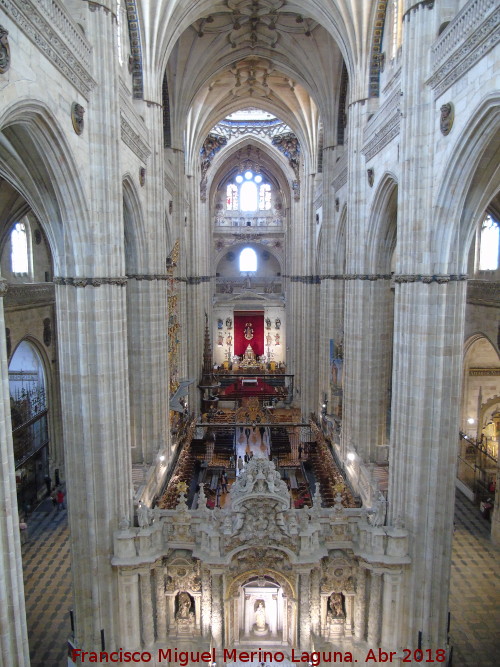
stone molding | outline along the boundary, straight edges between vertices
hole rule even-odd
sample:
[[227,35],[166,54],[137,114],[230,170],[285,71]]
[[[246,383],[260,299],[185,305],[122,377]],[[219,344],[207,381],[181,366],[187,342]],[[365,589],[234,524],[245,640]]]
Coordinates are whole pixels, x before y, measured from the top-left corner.
[[127,118],[122,113],[120,117],[121,125],[121,139],[144,164],[151,154],[151,150],[147,143],[143,139],[138,132],[135,131]]
[[469,376],[487,376],[491,377],[496,376],[500,376],[500,368],[469,368]]
[[6,14],[46,57],[86,99],[97,84],[90,74],[90,68],[92,61],[92,48],[90,44],[84,37],[62,5],[56,0],[47,0],[43,3],[29,0],[0,0],[0,7]]
[[[365,144],[361,151],[365,156],[366,161],[370,160],[395,138],[400,132],[400,119],[401,115],[400,106],[401,90],[394,91],[385,104],[380,109],[368,132],[365,131]],[[378,121],[379,119],[386,120],[380,127]]]
[[55,300],[55,289],[53,283],[46,283],[42,284],[9,284],[6,289],[7,294],[5,303],[5,307],[32,305],[43,303],[53,303]]
[[490,11],[496,7],[496,0],[476,0],[468,3],[452,22],[447,27],[432,49],[433,73],[426,83],[433,89],[436,98],[440,96],[479,61],[483,56],[500,42],[500,9]]
[[466,299],[467,303],[486,306],[500,307],[500,283],[496,281],[469,280],[467,286],[467,295]]
[[333,179],[332,186],[334,191],[337,191],[341,189],[341,187],[347,183],[347,168],[346,166],[334,180]]
[[439,284],[444,284],[449,282],[462,281],[466,281],[468,276],[465,274],[437,274],[433,275],[417,274],[401,274],[392,276],[395,283],[410,283],[421,282],[427,284],[435,282]]
[[203,283],[210,282],[215,276],[189,276],[187,277],[178,277],[173,279],[177,281],[186,283],[188,285],[198,285]]
[[467,275],[445,274],[428,275],[420,274],[402,274],[398,275],[384,274],[320,274],[322,275],[298,276],[287,275],[282,277],[289,278],[291,282],[299,282],[309,284],[318,284],[325,280],[341,280],[346,281],[359,280],[364,281],[391,280],[397,283],[412,283],[416,282],[429,283],[435,282],[441,284],[457,281],[463,281],[467,280]]
[[126,276],[128,280],[145,281],[163,281],[167,280],[171,277],[167,274],[130,274]]
[[127,284],[127,277],[96,277],[92,278],[84,277],[54,277],[54,284],[62,286],[83,287],[98,287],[104,285],[110,285],[123,286]]

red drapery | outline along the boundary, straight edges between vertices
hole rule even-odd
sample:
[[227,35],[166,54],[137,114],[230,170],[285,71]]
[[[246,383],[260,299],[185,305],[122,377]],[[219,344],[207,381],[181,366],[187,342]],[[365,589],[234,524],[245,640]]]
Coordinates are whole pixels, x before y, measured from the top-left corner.
[[[234,317],[234,354],[240,356],[244,354],[249,344],[256,355],[260,356],[264,354],[264,316],[262,312],[235,312]],[[245,338],[245,330],[248,324],[253,328],[253,337],[250,339]]]

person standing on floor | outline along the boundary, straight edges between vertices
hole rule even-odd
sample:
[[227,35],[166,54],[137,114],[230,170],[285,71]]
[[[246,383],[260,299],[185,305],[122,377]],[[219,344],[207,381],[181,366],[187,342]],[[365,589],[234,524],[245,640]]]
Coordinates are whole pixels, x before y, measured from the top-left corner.
[[237,466],[238,470],[238,474],[241,474],[241,472],[244,466],[244,463],[242,457],[240,456],[242,455],[238,456]]
[[298,449],[298,459],[300,460],[302,457],[302,450],[303,452],[302,444],[299,444]]
[[64,509],[64,500],[65,496],[63,491],[59,489],[56,495],[57,505],[58,512]]

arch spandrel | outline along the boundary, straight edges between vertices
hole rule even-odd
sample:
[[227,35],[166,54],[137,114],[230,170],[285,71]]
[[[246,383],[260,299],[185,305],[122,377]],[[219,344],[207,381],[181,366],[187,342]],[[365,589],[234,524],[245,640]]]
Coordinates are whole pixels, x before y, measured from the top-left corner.
[[82,253],[86,243],[85,232],[88,227],[88,207],[81,183],[78,166],[65,135],[52,113],[43,103],[31,100],[16,103],[5,109],[0,119],[0,175],[26,200],[46,234],[54,262],[54,274],[59,275],[85,275],[85,258]]

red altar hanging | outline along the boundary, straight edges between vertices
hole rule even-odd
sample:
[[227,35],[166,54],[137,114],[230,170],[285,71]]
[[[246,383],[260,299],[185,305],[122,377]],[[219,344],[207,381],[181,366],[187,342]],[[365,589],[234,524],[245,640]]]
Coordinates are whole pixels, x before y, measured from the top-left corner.
[[240,312],[234,313],[234,354],[240,356],[244,354],[249,344],[256,356],[260,356],[264,354],[264,316],[263,312]]

